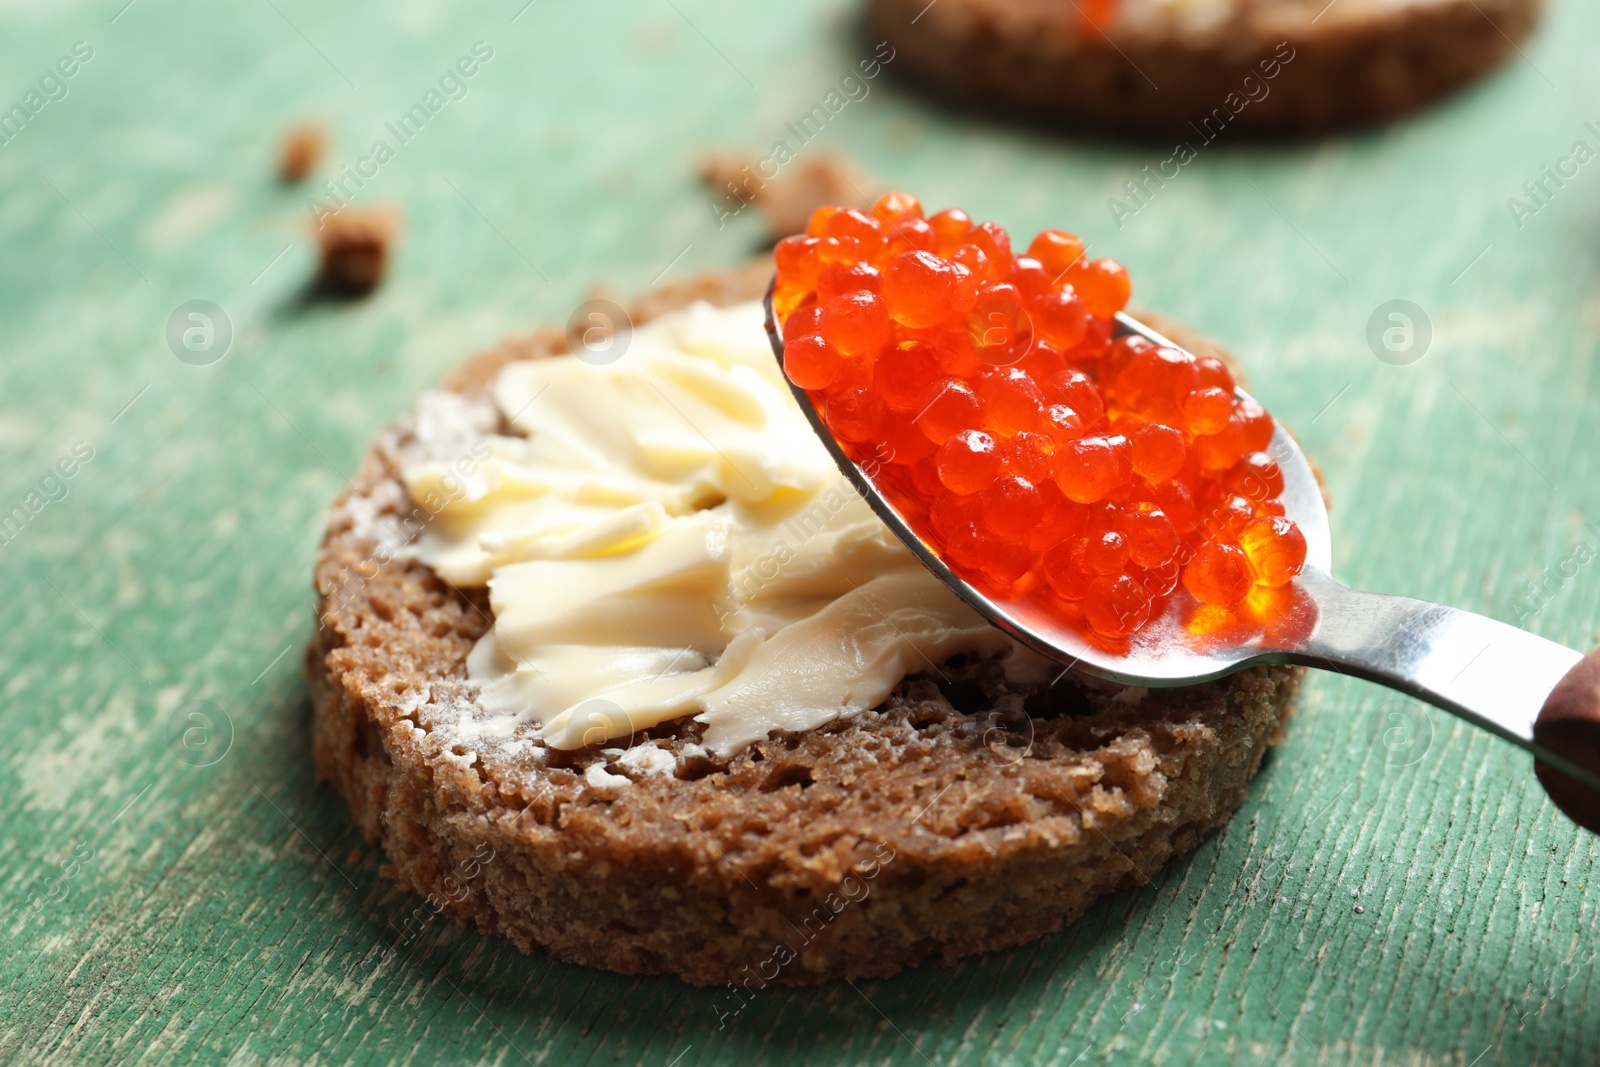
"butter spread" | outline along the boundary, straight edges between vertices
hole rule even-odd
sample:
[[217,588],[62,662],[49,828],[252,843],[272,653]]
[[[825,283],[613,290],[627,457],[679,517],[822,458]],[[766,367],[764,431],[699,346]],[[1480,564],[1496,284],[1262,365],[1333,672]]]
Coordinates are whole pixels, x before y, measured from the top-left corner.
[[[407,491],[435,514],[416,545],[418,556],[458,587],[488,586],[495,624],[467,659],[487,717],[476,733],[504,737],[530,732],[554,748],[571,749],[621,738],[668,720],[692,716],[705,724],[705,748],[725,756],[777,730],[800,731],[877,706],[907,674],[929,669],[958,652],[999,653],[1011,644],[927,572],[879,521],[839,472],[789,394],[766,340],[758,302],[720,309],[702,303],[636,329],[622,358],[600,367],[570,356],[508,363],[493,385],[494,409],[437,391],[421,397],[414,419],[418,444],[402,465]],[[503,419],[517,434],[496,433]]]

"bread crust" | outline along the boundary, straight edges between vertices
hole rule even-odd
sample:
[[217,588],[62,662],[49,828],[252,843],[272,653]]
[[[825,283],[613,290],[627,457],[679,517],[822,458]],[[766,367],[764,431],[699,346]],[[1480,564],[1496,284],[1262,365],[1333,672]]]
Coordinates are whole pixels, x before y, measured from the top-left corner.
[[[1537,22],[1542,0],[1307,0],[1240,0],[1219,20],[1185,21],[1169,11],[1119,18],[1103,32],[1079,27],[1079,5],[1041,0],[936,0],[868,0],[864,29],[871,42],[886,40],[897,50],[892,69],[910,75],[940,95],[1003,111],[1112,131],[1173,134],[1198,150],[1224,130],[1273,134],[1308,134],[1388,120],[1423,106],[1492,70],[1512,55]],[[1280,61],[1276,74],[1265,79],[1263,62]]]
[[[458,591],[393,546],[402,516],[414,510],[397,476],[411,430],[403,420],[383,433],[333,507],[315,568],[319,626],[304,659],[314,709],[313,748],[318,774],[344,795],[364,836],[387,853],[385,873],[427,898],[427,908],[565,960],[624,973],[670,973],[697,985],[731,984],[714,1002],[718,1014],[731,1013],[763,986],[889,975],[911,964],[1020,945],[1076,919],[1103,893],[1146,882],[1167,859],[1188,851],[1231,815],[1288,715],[1302,672],[1296,667],[1255,668],[1205,686],[1143,692],[1068,676],[1051,685],[1008,682],[996,661],[955,662],[905,681],[883,707],[800,734],[775,736],[722,761],[698,751],[698,724],[667,723],[635,738],[675,757],[671,775],[632,774],[601,750],[514,757],[474,743],[462,726],[481,714],[464,670],[467,652],[492,623],[483,593]],[[761,293],[771,268],[760,264],[656,290],[630,309],[638,323],[698,298],[726,304]],[[445,386],[468,395],[481,394],[505,362],[564,350],[560,332],[544,330],[509,340],[450,374]],[[597,763],[635,780],[624,788],[595,788],[588,773]],[[1165,321],[1160,327],[1203,350],[1215,348]]]

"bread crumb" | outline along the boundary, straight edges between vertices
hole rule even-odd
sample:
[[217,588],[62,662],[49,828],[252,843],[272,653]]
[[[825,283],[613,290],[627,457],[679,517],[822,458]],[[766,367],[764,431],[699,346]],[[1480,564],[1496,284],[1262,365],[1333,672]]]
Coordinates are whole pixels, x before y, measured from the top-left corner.
[[878,190],[878,183],[843,156],[831,153],[818,154],[793,163],[770,178],[763,176],[762,158],[753,154],[719,151],[708,154],[699,165],[702,182],[725,202],[735,215],[753,202],[765,217],[772,240],[803,232],[814,208],[826,204],[867,207]]
[[320,248],[320,264],[317,285],[322,291],[350,295],[359,295],[369,292],[381,282],[386,269],[389,249],[397,234],[400,220],[398,211],[390,206],[360,208],[351,206],[324,217],[314,234]]
[[303,181],[320,162],[323,156],[327,141],[326,128],[319,123],[307,121],[295,124],[285,130],[281,142],[278,171],[280,181],[284,184],[295,184]]

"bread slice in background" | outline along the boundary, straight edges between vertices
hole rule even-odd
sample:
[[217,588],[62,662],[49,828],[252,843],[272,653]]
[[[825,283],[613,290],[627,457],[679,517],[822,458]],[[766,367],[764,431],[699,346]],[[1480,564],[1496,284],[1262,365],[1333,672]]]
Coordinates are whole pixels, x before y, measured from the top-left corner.
[[1097,27],[1088,20],[1096,0],[867,0],[864,32],[873,43],[886,40],[897,50],[889,69],[914,78],[941,95],[1001,111],[1113,130],[1175,135],[1197,150],[1226,131],[1301,135],[1383,121],[1417,109],[1492,70],[1511,56],[1536,23],[1541,0],[1124,0]]

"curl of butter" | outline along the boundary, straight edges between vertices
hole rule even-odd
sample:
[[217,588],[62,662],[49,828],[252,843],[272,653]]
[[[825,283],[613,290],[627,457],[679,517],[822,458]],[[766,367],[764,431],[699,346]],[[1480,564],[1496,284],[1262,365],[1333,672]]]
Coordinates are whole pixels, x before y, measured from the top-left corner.
[[468,677],[481,683],[479,735],[509,736],[528,730],[554,748],[571,749],[625,738],[659,723],[692,715],[705,725],[705,747],[724,756],[777,731],[802,731],[879,705],[907,674],[931,670],[956,653],[1001,654],[1011,644],[927,572],[872,514],[836,468],[793,401],[766,343],[759,303],[720,309],[701,304],[636,329],[622,358],[600,368],[572,358],[519,361],[503,368],[493,390],[500,415],[525,437],[484,434],[445,416],[451,404],[426,397],[417,424],[481,458],[466,476],[435,443],[402,472],[414,499],[429,491],[444,501],[419,539],[419,555],[455,585],[488,586],[496,623],[469,656]]

